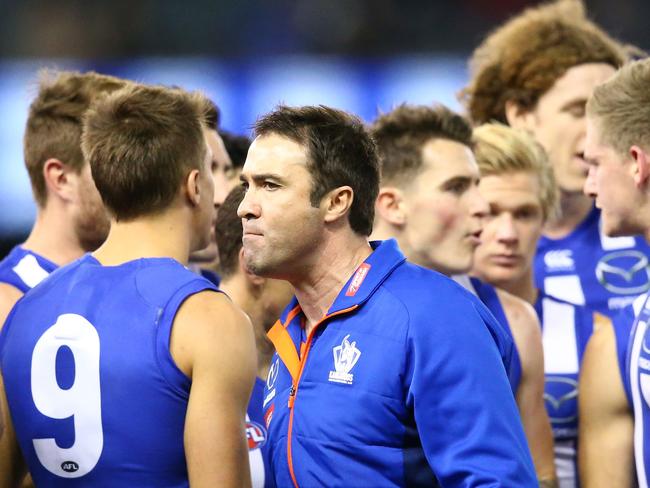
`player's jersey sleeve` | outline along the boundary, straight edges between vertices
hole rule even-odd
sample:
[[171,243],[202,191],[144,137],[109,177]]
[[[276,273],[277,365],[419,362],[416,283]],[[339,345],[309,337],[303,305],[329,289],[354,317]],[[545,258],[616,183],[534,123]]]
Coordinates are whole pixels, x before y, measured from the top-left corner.
[[[489,323],[495,320],[474,297],[469,302],[461,296],[449,296],[448,306],[426,321],[423,317],[411,317],[411,324],[422,319],[424,327],[411,326],[407,347],[407,403],[412,405],[423,449],[429,463],[443,486],[503,486],[530,487],[537,486],[536,476],[517,409],[500,354],[490,331],[496,325]],[[439,320],[445,325],[431,323]]]

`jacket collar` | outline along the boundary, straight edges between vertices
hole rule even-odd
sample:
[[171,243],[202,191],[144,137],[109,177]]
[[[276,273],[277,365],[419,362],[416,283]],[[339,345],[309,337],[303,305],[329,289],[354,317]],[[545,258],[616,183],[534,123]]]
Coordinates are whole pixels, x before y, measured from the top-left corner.
[[[396,268],[406,260],[398,246],[395,238],[384,241],[374,241],[370,242],[373,251],[368,257],[355,271],[342,288],[326,314],[328,316],[361,306],[371,297],[383,282],[392,272]],[[302,315],[299,303],[295,296],[282,313],[280,320],[286,328],[298,315]]]

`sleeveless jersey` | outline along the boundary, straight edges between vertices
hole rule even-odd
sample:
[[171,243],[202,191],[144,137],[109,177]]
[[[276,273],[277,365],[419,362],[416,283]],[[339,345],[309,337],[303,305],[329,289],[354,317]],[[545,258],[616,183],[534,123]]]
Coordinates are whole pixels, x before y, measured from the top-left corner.
[[103,266],[90,254],[56,271],[22,299],[11,312],[0,335],[0,362],[9,407],[20,446],[36,486],[134,487],[138,486],[187,487],[188,482],[183,441],[184,425],[191,382],[174,363],[169,348],[172,323],[181,304],[191,295],[215,287],[170,258],[139,259],[117,266]]
[[[643,488],[648,488],[648,473],[650,466],[650,330],[648,326],[650,321],[650,294],[646,294],[634,301],[634,320],[629,337],[629,341],[625,341],[621,334],[617,332],[617,350],[625,343],[624,387],[631,402],[634,417],[634,449],[638,487]],[[618,325],[617,320],[623,317],[617,317],[614,322],[615,330]]]
[[0,282],[6,283],[13,286],[24,293],[37,285],[59,266],[33,252],[25,249],[20,245],[14,247],[10,252],[0,263]]
[[504,310],[494,287],[488,283],[484,282],[477,278],[466,275],[454,275],[453,279],[479,298],[501,325],[512,341],[513,345],[513,349],[512,360],[508,371],[508,376],[513,392],[515,395],[519,386],[522,372],[521,361],[511,329]]
[[536,287],[548,295],[553,296],[571,303],[585,306],[589,309],[610,316],[633,301],[636,297],[650,289],[650,268],[648,259],[650,247],[641,236],[608,238],[601,231],[600,210],[594,207],[585,220],[569,235],[560,239],[551,239],[543,236],[539,241],[536,255],[534,268]]
[[247,419],[246,432],[248,444],[252,483],[252,488],[274,488],[275,486],[272,474],[270,470],[270,464],[268,456],[268,433],[265,424],[263,413],[263,399],[265,382],[259,378],[256,377],[247,411]]
[[587,309],[544,294],[540,291],[534,307],[542,327],[545,373],[545,385],[544,400],[554,434],[556,471],[561,488],[569,488],[578,486],[577,467],[578,399],[578,380],[581,361],[588,341],[593,331],[594,318],[592,312]]

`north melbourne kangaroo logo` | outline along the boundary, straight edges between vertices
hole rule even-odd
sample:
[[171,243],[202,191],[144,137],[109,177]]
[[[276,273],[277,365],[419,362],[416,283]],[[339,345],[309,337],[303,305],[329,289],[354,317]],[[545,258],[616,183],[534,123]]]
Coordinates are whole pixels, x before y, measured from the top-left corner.
[[329,381],[344,384],[352,384],[353,380],[353,376],[350,372],[357,362],[361,355],[361,351],[356,346],[356,341],[351,342],[348,340],[350,336],[349,334],[344,337],[341,345],[334,347],[333,350],[334,363],[335,371],[330,371],[329,376]]

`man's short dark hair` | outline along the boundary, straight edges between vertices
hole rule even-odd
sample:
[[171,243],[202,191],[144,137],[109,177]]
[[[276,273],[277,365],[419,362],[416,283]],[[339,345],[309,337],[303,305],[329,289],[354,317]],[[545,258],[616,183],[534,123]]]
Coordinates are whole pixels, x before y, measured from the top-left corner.
[[259,119],[254,126],[256,136],[276,134],[286,137],[305,147],[308,153],[307,167],[312,177],[311,205],[317,206],[326,193],[338,187],[351,186],[354,196],[349,216],[350,227],[357,233],[368,236],[372,231],[375,200],[378,194],[379,182],[379,168],[375,144],[359,119],[355,116],[339,110],[320,105],[299,107],[280,106],[275,110]]
[[241,218],[237,214],[238,207],[245,195],[245,190],[241,185],[237,185],[230,192],[219,209],[215,226],[216,238],[219,255],[220,274],[223,279],[228,278],[236,272],[239,266],[239,253],[242,246],[243,231]]
[[222,139],[227,152],[235,169],[239,169],[243,168],[247,156],[248,150],[252,142],[250,138],[246,136],[233,134],[227,131],[220,130],[219,133]]
[[393,184],[403,184],[413,179],[421,169],[422,163],[422,146],[431,139],[444,139],[457,142],[472,148],[472,129],[468,120],[442,105],[430,106],[419,106],[402,104],[390,112],[380,115],[371,127],[371,133],[377,145],[381,166],[381,174],[382,182],[389,182]]

